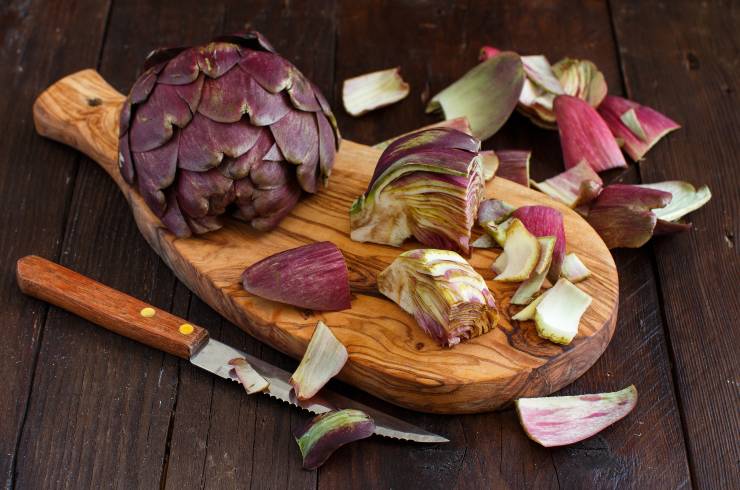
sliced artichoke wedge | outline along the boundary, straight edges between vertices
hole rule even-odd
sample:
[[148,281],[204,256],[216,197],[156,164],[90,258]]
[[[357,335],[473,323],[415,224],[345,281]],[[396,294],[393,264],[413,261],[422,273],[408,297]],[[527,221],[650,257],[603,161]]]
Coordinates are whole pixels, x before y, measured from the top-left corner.
[[403,309],[414,317],[421,328],[430,336],[441,345],[451,347],[463,340],[481,335],[491,330],[498,323],[498,313],[494,299],[482,277],[458,254],[449,250],[421,249],[405,252],[398,256],[391,265],[378,275],[378,288],[380,292],[395,302]]
[[355,200],[350,210],[351,239],[361,242],[371,242],[399,246],[411,236],[428,246],[453,250],[468,254],[470,250],[470,235],[484,192],[484,180],[479,152],[480,140],[454,129],[436,128],[416,132],[400,138],[391,143],[381,155],[366,193]]

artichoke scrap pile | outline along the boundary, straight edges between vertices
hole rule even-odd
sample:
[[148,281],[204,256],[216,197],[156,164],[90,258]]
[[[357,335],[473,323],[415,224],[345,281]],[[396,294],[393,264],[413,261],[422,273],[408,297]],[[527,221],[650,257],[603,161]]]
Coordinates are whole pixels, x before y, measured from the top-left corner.
[[204,46],[158,50],[149,55],[142,74],[135,82],[127,98],[120,117],[119,168],[125,180],[136,187],[148,206],[172,232],[181,237],[208,232],[222,227],[220,216],[228,212],[259,230],[271,230],[290,212],[304,192],[314,193],[327,183],[340,140],[336,122],[327,101],[316,87],[294,66],[276,53],[267,40],[256,31],[244,34],[221,37]]

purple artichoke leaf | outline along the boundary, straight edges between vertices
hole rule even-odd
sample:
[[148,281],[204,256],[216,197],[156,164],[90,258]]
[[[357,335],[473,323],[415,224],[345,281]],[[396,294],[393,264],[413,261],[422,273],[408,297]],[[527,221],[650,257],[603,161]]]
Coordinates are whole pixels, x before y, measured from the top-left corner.
[[129,127],[131,116],[131,111],[132,107],[131,98],[127,97],[121,110],[119,117],[119,137],[122,137],[127,134]]
[[267,189],[255,189],[253,193],[253,204],[257,212],[261,215],[266,215],[274,213],[281,209],[292,208],[300,197],[300,189],[292,183],[279,187]]
[[319,88],[313,83],[309,82],[311,85],[313,92],[322,111],[327,117],[330,121],[333,117],[333,113],[329,104],[327,100]]
[[200,73],[195,52],[191,49],[186,49],[178,54],[169,61],[160,73],[158,78],[158,82],[173,85],[184,85],[189,84],[196,80]]
[[284,59],[277,54],[257,51],[252,51],[245,54],[240,61],[240,67],[250,75],[265,89],[275,94],[287,89],[290,85],[291,81],[291,65]]
[[300,110],[310,112],[317,112],[322,110],[321,106],[314,94],[311,85],[300,71],[294,68],[291,72],[292,83],[288,88],[288,93],[293,106]]
[[297,197],[294,203],[268,215],[264,215],[254,218],[250,221],[250,225],[255,229],[259,231],[269,231],[275,229],[278,225],[290,212],[299,199]]
[[300,185],[303,190],[309,193],[316,193],[322,180],[319,170],[319,157],[318,152],[319,150],[318,145],[313,148],[311,153],[307,157],[306,161],[299,165],[296,171],[297,178]]
[[144,199],[157,216],[162,216],[165,211],[165,198],[161,191],[173,184],[176,174],[177,153],[179,140],[179,133],[172,138],[164,145],[152,151],[132,154],[133,159],[139,183],[139,190]]
[[175,189],[171,188],[166,192],[166,198],[167,208],[165,213],[161,218],[162,223],[173,233],[178,237],[182,238],[191,236],[192,232],[180,210],[177,201]]
[[239,47],[233,44],[221,42],[212,42],[204,46],[195,49],[194,51],[200,70],[208,76],[212,78],[216,78],[220,77],[230,70],[240,61],[241,55]]
[[323,178],[323,183],[326,187],[331,172],[336,154],[336,149],[333,131],[329,122],[323,113],[317,112],[316,118],[319,136],[319,157],[320,171]]
[[206,75],[200,75],[193,83],[174,86],[174,90],[178,95],[188,106],[192,114],[196,112],[200,103],[205,76]]
[[198,112],[214,121],[222,123],[233,123],[239,121],[247,110],[247,102],[246,97],[251,79],[242,70],[232,69],[219,78],[207,78],[204,83],[200,103],[198,107]]
[[623,184],[613,184],[604,188],[598,198],[593,204],[592,208],[619,206],[633,207],[645,209],[652,209],[665,207],[672,201],[672,194],[669,192],[637,185]]
[[269,127],[272,133],[277,145],[287,161],[297,164],[301,164],[307,161],[310,156],[317,151],[318,143],[318,129],[312,113],[306,112],[290,111],[284,117]]
[[[226,157],[222,162],[221,168],[224,175],[236,180],[246,177],[250,172],[252,168],[263,160],[269,150],[274,144],[271,133],[265,128],[261,128],[256,143],[246,153],[236,158]],[[277,160],[282,162],[282,159]]]
[[[276,143],[273,143],[267,152],[263,157],[264,160],[275,161],[285,161],[285,159]],[[272,138],[271,136],[271,141],[275,141]]]
[[241,69],[248,81],[247,88],[245,92],[246,102],[246,112],[249,114],[250,120],[255,126],[267,126],[273,124],[281,119],[292,110],[285,93],[278,93],[274,94],[265,89]]
[[126,134],[119,139],[118,165],[122,176],[127,183],[133,185],[136,178],[133,160],[129,146],[129,136]]
[[[605,187],[597,198],[592,202],[586,218],[589,223],[601,237],[609,248],[638,248],[645,244],[653,235],[657,224],[657,215],[651,210],[667,206],[672,201],[672,193],[637,185],[613,184]],[[669,229],[664,225],[659,230],[662,234]]]
[[130,130],[130,147],[132,152],[147,152],[163,145],[173,136],[173,124],[181,128],[186,127],[193,117],[188,106],[178,95],[173,86],[163,85],[157,85],[146,104],[137,108],[132,120]]
[[137,78],[131,89],[128,97],[132,104],[138,104],[147,100],[157,81],[157,76],[154,70],[150,68]]
[[531,151],[517,150],[499,150],[495,152],[499,162],[499,165],[495,175],[505,179],[519,184],[526,187],[530,187],[529,180]]
[[342,252],[332,242],[318,242],[292,249],[270,256],[248,267],[242,275],[244,289],[255,296],[311,310],[326,311],[337,311],[350,308],[350,292],[348,271]]
[[183,129],[180,145],[179,165],[181,169],[196,171],[204,171],[217,166],[225,155],[237,158],[254,146],[260,134],[260,129],[253,126],[243,120],[230,124],[220,123],[213,121],[198,112],[193,118],[193,122]]
[[207,215],[214,215],[211,211],[211,201],[217,204],[217,208],[221,209],[221,213],[225,212],[225,208],[230,202],[228,198],[234,199],[233,181],[222,175],[217,167],[205,172],[196,172],[184,170],[179,173],[177,185],[177,192],[178,202],[182,211],[190,218],[201,218]]
[[166,199],[164,194],[160,188],[148,178],[142,175],[139,175],[137,181],[138,192],[152,212],[157,216],[161,218],[166,213]]
[[570,169],[585,160],[596,173],[614,168],[627,167],[627,164],[617,142],[606,123],[595,109],[587,102],[577,97],[566,95],[561,95],[555,98],[554,107],[562,149],[563,158],[566,169]]
[[252,182],[258,189],[271,189],[281,187],[285,184],[292,178],[293,170],[292,165],[285,162],[268,161],[266,160],[258,163],[253,166],[249,174]]

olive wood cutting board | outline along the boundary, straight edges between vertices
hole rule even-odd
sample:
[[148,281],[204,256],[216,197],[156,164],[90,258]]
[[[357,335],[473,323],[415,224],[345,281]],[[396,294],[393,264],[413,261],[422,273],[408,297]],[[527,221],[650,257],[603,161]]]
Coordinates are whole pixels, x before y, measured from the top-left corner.
[[[547,395],[567,385],[584,373],[604,351],[614,333],[618,300],[618,278],[612,255],[594,230],[576,213],[543,194],[497,177],[487,184],[486,197],[497,197],[517,206],[539,204],[551,206],[563,212],[568,252],[576,252],[594,275],[578,285],[594,299],[581,321],[578,336],[569,346],[561,346],[539,338],[533,323],[508,320],[518,309],[508,303],[518,284],[494,283],[490,265],[499,251],[475,249],[470,262],[485,277],[502,314],[500,325],[491,332],[451,348],[440,347],[420,329],[413,318],[376,290],[376,277],[402,250],[394,247],[356,242],[349,239],[348,209],[353,200],[364,191],[381,151],[345,140],[338,153],[328,189],[303,199],[277,229],[266,233],[255,232],[247,224],[228,218],[223,229],[198,237],[179,239],[167,231],[134,189],[123,180],[117,168],[118,117],[124,98],[93,70],[85,70],[63,78],[40,95],[33,106],[36,129],[42,135],[73,146],[97,161],[116,183],[129,203],[137,224],[145,239],[185,284],[214,309],[254,337],[295,358],[301,359],[318,319],[329,325],[351,354],[339,378],[387,401],[420,411],[442,413],[471,413],[501,408],[517,397]],[[337,244],[347,260],[353,296],[351,310],[323,313],[303,310],[252,296],[242,289],[240,275],[246,267],[270,254],[323,239]],[[402,249],[419,248],[419,244],[410,240]]]

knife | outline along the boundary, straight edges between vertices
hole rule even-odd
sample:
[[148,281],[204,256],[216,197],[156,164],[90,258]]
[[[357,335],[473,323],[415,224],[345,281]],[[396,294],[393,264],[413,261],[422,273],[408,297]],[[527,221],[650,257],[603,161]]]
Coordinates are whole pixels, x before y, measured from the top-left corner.
[[16,270],[17,279],[20,289],[25,293],[76,314],[111,331],[187,360],[193,364],[222,378],[238,382],[228,361],[235,358],[243,358],[270,383],[264,394],[316,414],[339,409],[351,408],[361,410],[375,420],[375,434],[391,438],[426,443],[450,442],[446,438],[432,433],[324,388],[313,398],[303,401],[296,399],[289,381],[291,374],[260,359],[210,338],[207,330],[50,261],[37,256],[27,256],[18,260]]

